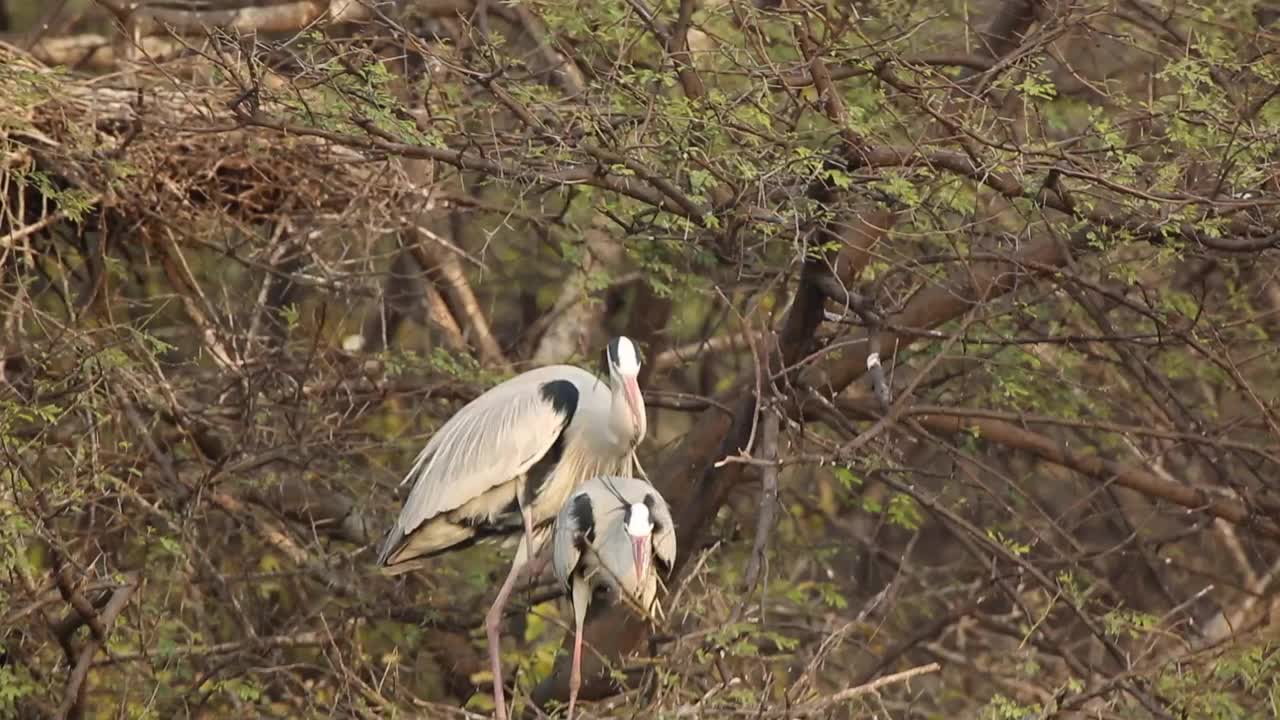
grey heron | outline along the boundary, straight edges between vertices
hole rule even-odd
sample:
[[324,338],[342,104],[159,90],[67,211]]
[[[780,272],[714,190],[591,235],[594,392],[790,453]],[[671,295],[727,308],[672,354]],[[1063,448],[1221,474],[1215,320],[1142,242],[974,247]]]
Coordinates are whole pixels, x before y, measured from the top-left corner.
[[661,608],[655,604],[658,586],[654,565],[665,575],[670,572],[676,556],[676,537],[669,507],[659,492],[647,482],[636,478],[603,476],[591,479],[572,493],[556,517],[553,541],[553,566],[558,579],[566,585],[575,617],[575,637],[571,663],[568,719],[572,720],[580,683],[582,633],[588,607],[598,592],[614,599],[636,604],[643,613],[659,614]]
[[501,615],[519,574],[527,563],[535,574],[545,565],[545,556],[535,563],[561,505],[575,488],[594,476],[638,471],[634,453],[646,432],[646,413],[637,378],[640,368],[640,355],[631,339],[619,336],[609,342],[601,357],[608,382],[583,369],[568,365],[545,366],[522,373],[491,388],[459,410],[427,442],[402,482],[413,484],[399,516],[383,543],[376,563],[392,575],[412,569],[409,562],[488,541],[509,541],[521,534],[510,571],[485,619],[498,720],[506,719],[499,649]]

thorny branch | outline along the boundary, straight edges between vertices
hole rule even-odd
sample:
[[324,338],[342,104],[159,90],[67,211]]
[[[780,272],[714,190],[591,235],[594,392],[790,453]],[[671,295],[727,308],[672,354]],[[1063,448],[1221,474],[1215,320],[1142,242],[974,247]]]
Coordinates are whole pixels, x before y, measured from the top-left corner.
[[141,584],[143,578],[137,573],[125,574],[122,585],[114,590],[95,622],[102,631],[102,636],[95,635],[86,641],[80,651],[76,663],[69,676],[64,689],[64,698],[57,710],[56,717],[60,720],[82,717],[85,709],[86,681],[95,656],[106,645],[106,632],[115,622]]

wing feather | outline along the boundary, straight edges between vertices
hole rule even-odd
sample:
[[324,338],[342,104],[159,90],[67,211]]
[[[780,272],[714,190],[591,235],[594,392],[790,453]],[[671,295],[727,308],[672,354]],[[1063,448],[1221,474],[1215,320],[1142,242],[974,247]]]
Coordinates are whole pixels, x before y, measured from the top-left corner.
[[595,529],[595,510],[589,493],[579,490],[571,494],[558,513],[555,523],[552,547],[553,555],[552,559],[553,569],[559,581],[568,587],[581,559],[579,536],[586,533],[588,542],[592,541]]
[[664,499],[655,492],[655,496],[658,500],[657,504],[661,511],[657,514],[661,526],[655,534],[653,541],[655,557],[664,563],[668,570],[674,566],[677,550],[677,541],[673,518]]
[[550,366],[527,372],[492,388],[460,410],[436,432],[419,454],[402,482],[413,484],[396,525],[405,536],[436,515],[453,510],[497,486],[523,474],[549,450],[567,424],[573,410],[566,413],[541,392],[542,386],[557,379],[566,379],[581,389],[581,375],[594,380],[589,373],[573,366]]
[[565,585],[569,584],[572,574],[576,568],[581,554],[576,541],[577,531],[571,515],[571,502],[567,502],[561,509],[554,526],[554,536],[552,540],[553,556],[553,569],[558,580]]

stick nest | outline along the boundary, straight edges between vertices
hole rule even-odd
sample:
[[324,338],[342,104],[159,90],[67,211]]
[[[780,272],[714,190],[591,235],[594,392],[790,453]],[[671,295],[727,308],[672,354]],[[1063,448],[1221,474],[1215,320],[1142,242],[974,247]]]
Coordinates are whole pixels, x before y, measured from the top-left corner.
[[99,209],[143,232],[159,223],[188,232],[207,226],[213,217],[249,224],[297,219],[313,227],[320,221],[362,229],[387,216],[388,205],[414,188],[397,166],[325,140],[290,136],[242,126],[231,106],[246,95],[231,83],[205,83],[169,79],[158,73],[136,75],[135,88],[120,87],[117,79],[80,77],[44,66],[19,50],[0,43],[0,123],[0,191],[7,207],[0,219],[0,238],[6,246],[37,224],[48,225],[51,213],[76,223]]

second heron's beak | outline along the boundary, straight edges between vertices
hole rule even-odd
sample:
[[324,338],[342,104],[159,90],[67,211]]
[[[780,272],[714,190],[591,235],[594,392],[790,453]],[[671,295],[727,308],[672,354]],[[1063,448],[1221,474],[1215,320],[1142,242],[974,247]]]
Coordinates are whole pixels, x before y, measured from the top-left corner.
[[633,558],[637,584],[642,583],[648,566],[649,536],[641,536],[637,537],[632,537]]

